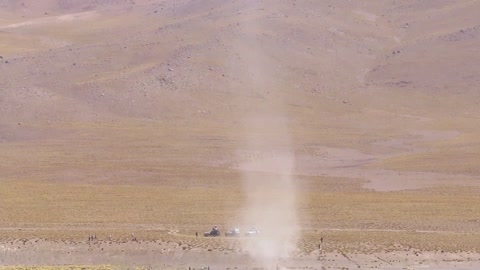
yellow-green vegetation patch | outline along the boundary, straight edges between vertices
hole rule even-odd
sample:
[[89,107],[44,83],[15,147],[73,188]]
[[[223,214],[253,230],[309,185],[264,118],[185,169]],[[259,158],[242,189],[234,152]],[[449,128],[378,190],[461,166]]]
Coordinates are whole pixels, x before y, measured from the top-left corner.
[[432,151],[416,154],[410,154],[388,159],[382,161],[377,165],[383,168],[392,170],[409,171],[433,172],[438,173],[450,173],[472,175],[476,175],[480,173],[480,168],[478,165],[480,161],[478,157],[480,156],[480,147],[477,145],[473,145],[465,148],[445,149],[436,151]]
[[309,222],[316,227],[345,228],[372,229],[419,230],[448,231],[474,231],[479,228],[479,224],[470,220],[480,220],[480,197],[478,196],[479,188],[457,188],[449,187],[427,190],[392,192],[324,192],[320,190],[305,192],[301,198],[303,214],[310,218]]
[[[192,186],[132,185],[98,185],[62,183],[38,183],[34,181],[3,181],[0,190],[0,195],[3,199],[0,208],[2,212],[0,222],[7,223],[30,223],[51,225],[56,224],[86,223],[95,224],[177,224],[185,226],[196,224],[204,225],[225,222],[229,212],[226,207],[230,208],[238,204],[241,197],[235,190],[217,189],[213,186]],[[210,205],[215,205],[215,209],[211,209]]]
[[472,132],[458,135],[446,140],[438,140],[426,141],[418,145],[419,153],[410,153],[390,158],[384,159],[373,166],[387,169],[405,171],[416,171],[442,173],[450,173],[472,175],[476,175],[480,173],[480,168],[478,165],[480,161],[479,157],[480,155],[480,140],[477,132]]
[[[130,241],[130,233],[134,231],[139,241],[157,241],[174,242],[188,249],[197,247],[206,248],[229,248],[238,247],[237,241],[233,239],[194,237],[196,232],[202,233],[213,225],[218,225],[223,229],[233,226],[236,216],[242,213],[243,197],[238,189],[221,182],[202,178],[185,185],[181,183],[164,185],[160,184],[116,185],[90,184],[16,180],[1,181],[0,194],[2,198],[0,223],[8,230],[0,230],[0,239],[11,241],[21,238],[31,242],[41,238],[50,241],[64,241],[68,244],[86,240],[89,234],[96,233],[100,241],[106,241],[111,234],[114,242]],[[298,208],[303,230],[301,249],[311,250],[317,245],[320,237],[327,235],[332,249],[346,248],[364,250],[373,250],[398,244],[415,246],[420,249],[477,250],[480,215],[479,188],[445,187],[410,191],[378,193],[352,188],[356,186],[354,180],[312,177],[304,180],[298,196]],[[332,182],[339,182],[344,190],[335,190]],[[268,173],[258,174],[268,177]]]

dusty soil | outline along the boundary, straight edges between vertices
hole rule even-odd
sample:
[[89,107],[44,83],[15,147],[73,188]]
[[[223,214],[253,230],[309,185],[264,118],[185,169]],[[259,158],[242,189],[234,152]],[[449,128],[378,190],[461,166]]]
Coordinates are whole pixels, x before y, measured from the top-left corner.
[[[427,0],[349,1],[228,1],[148,0],[0,1],[0,265],[114,265],[145,265],[163,269],[211,266],[215,269],[259,267],[235,239],[193,237],[216,224],[224,231],[232,227],[250,228],[241,218],[247,210],[245,201],[257,191],[244,185],[244,178],[260,179],[265,186],[286,174],[281,160],[294,159],[288,171],[295,188],[284,192],[295,192],[299,229],[298,250],[291,261],[278,264],[298,268],[479,269],[480,233],[480,166],[479,46],[480,2],[476,0],[460,1]],[[88,234],[97,234],[100,240],[87,243]],[[130,233],[137,235],[139,242],[131,242]],[[318,245],[323,236],[326,240],[320,251]]]
[[[82,267],[94,269],[101,266],[107,269],[127,268],[168,269],[206,268],[215,269],[274,269],[278,267],[285,269],[427,269],[477,269],[480,265],[480,255],[472,252],[457,252],[453,253],[441,251],[432,252],[416,250],[406,247],[398,247],[400,250],[365,253],[349,253],[341,251],[328,252],[318,249],[307,254],[301,253],[288,260],[279,260],[270,265],[264,265],[256,261],[246,253],[232,248],[220,248],[210,249],[194,248],[188,245],[180,245],[174,242],[152,241],[127,242],[107,241],[55,242],[36,239],[6,243],[2,244],[0,254],[3,264],[16,265],[21,261],[27,269],[40,265],[45,266],[41,269],[61,269],[62,265],[68,265],[69,269],[75,265]],[[0,269],[23,269],[19,267],[1,267]]]

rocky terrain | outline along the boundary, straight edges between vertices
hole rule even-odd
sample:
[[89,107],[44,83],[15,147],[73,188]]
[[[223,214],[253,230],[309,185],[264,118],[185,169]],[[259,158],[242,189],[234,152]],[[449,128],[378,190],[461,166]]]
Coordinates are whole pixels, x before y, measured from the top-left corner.
[[[172,267],[181,267],[213,252],[209,263],[223,268],[230,259],[240,266],[245,259],[240,242],[191,237],[217,223],[224,230],[235,225],[252,226],[241,221],[250,195],[256,192],[244,186],[244,178],[261,179],[265,186],[258,193],[284,174],[279,162],[287,150],[294,161],[289,169],[295,188],[299,233],[295,267],[389,267],[419,267],[419,260],[428,260],[431,269],[465,267],[477,268],[480,245],[480,191],[478,157],[480,153],[480,75],[478,67],[480,60],[480,1],[418,0],[359,1],[265,0],[46,0],[0,1],[0,265],[124,264],[134,257],[142,264],[162,265],[162,260]],[[111,234],[115,240],[109,254],[127,252],[116,260],[91,259],[86,238],[93,232],[105,239]],[[403,259],[413,250],[425,255],[397,264],[375,264],[373,254],[390,253]],[[364,254],[365,265],[334,259],[339,254]],[[175,242],[175,261],[169,256],[156,260],[150,257]],[[59,257],[61,247],[78,250],[78,256]],[[146,245],[134,243],[122,247],[134,231]],[[154,250],[137,258],[138,248]],[[321,237],[329,239],[322,248],[317,247]],[[451,265],[453,259],[465,264]]]

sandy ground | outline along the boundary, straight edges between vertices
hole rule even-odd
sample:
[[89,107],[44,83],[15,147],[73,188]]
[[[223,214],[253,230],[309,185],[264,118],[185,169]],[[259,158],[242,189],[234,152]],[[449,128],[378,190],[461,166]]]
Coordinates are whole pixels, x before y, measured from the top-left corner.
[[203,267],[213,269],[276,269],[276,267],[292,269],[429,269],[478,269],[480,265],[480,254],[471,252],[460,252],[456,253],[442,252],[428,252],[411,249],[403,251],[396,251],[365,254],[353,254],[340,252],[325,253],[318,249],[308,254],[299,254],[289,259],[283,259],[267,265],[257,261],[248,254],[238,250],[201,249],[197,248],[189,249],[174,243],[158,241],[145,241],[120,243],[113,241],[54,242],[36,239],[24,241],[14,241],[0,244],[0,265],[40,265],[121,265],[125,267],[130,266],[148,266],[154,269],[185,269],[192,268],[199,269]]
[[[48,0],[0,1],[0,265],[147,265],[157,269],[174,268],[249,269],[285,267],[307,269],[479,269],[480,202],[479,198],[480,114],[478,84],[480,1],[401,0],[371,1],[226,1],[152,0],[64,1]],[[235,224],[250,191],[241,185],[247,177],[270,180],[278,178],[279,172],[289,175],[299,194],[298,210],[304,231],[314,232],[315,239],[303,243],[291,259],[266,266],[244,251],[236,239],[194,239],[191,232],[217,222],[223,226]],[[146,237],[136,243],[125,239],[101,240],[87,243],[84,230],[112,230],[127,236],[130,231],[163,230],[178,226],[184,234],[165,232],[165,238]],[[317,245],[321,230],[329,231],[334,239],[319,250]],[[158,228],[141,225],[159,222],[170,224]]]

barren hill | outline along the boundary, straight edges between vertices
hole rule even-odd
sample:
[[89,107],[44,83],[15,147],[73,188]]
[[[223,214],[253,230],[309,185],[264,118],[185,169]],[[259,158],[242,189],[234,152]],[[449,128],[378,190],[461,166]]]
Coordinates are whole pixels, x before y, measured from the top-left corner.
[[[157,219],[168,223],[183,222],[184,216],[171,216],[171,208],[162,208],[153,214],[147,211],[174,199],[172,191],[183,199],[175,206],[192,210],[194,224],[209,224],[215,220],[228,220],[228,212],[244,199],[236,190],[243,172],[273,174],[278,169],[267,166],[277,153],[269,150],[288,148],[295,154],[295,173],[299,178],[307,201],[302,213],[305,217],[318,214],[314,192],[363,192],[375,201],[375,208],[363,208],[351,215],[374,216],[361,226],[409,229],[474,230],[480,228],[479,222],[466,224],[463,216],[450,216],[455,212],[470,211],[466,202],[439,214],[450,222],[426,220],[415,214],[408,224],[409,217],[378,216],[382,202],[397,204],[403,189],[423,189],[407,194],[413,198],[425,198],[417,191],[435,195],[431,201],[465,193],[465,200],[477,206],[480,202],[473,194],[478,190],[480,139],[480,72],[480,1],[414,0],[363,1],[265,0],[261,1],[235,0],[87,0],[28,0],[20,1],[0,0],[0,182],[10,185],[10,189],[0,189],[0,198],[7,198],[7,203],[0,203],[0,223],[53,223],[100,222],[99,215],[107,222],[152,222]],[[359,225],[344,215],[338,220],[304,219],[304,224],[347,227]],[[213,200],[223,205],[211,217],[201,216],[200,211]],[[421,200],[407,206],[404,213],[414,213],[432,205]],[[117,201],[131,212],[123,217],[111,212]],[[89,193],[84,185],[101,185],[107,199],[98,193]],[[57,212],[41,215],[42,207],[53,207],[63,204]],[[133,201],[122,201],[130,186],[134,186]],[[438,186],[452,188],[452,193],[436,193]],[[247,136],[258,138],[258,145],[244,143]],[[148,201],[154,190],[166,196]],[[67,196],[60,196],[50,188],[52,183]],[[468,214],[480,220],[478,207]],[[286,130],[275,129],[276,123],[285,124]],[[395,191],[390,198],[381,191]],[[279,133],[288,133],[287,143]],[[337,211],[356,206],[354,202]],[[197,205],[187,198],[198,198]],[[99,203],[84,205],[84,200]],[[111,192],[106,187],[119,187]]]

